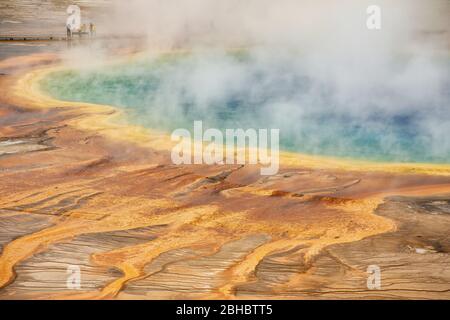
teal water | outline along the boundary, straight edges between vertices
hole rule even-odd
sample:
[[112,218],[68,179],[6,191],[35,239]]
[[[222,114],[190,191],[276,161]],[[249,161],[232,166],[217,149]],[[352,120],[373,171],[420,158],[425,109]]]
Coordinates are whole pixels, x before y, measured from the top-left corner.
[[[396,87],[382,79],[365,84],[358,81],[343,90],[335,79],[324,77],[317,78],[308,66],[283,59],[266,61],[242,52],[217,55],[176,55],[140,60],[129,63],[80,71],[73,70],[54,73],[42,81],[41,87],[57,99],[112,105],[125,109],[131,123],[170,132],[178,127],[192,130],[194,120],[203,120],[203,128],[280,128],[281,149],[311,154],[380,161],[450,163],[450,135],[449,86],[448,77],[441,80],[431,89],[421,89],[426,84],[416,83]],[[400,65],[391,72],[399,72],[408,66]]]

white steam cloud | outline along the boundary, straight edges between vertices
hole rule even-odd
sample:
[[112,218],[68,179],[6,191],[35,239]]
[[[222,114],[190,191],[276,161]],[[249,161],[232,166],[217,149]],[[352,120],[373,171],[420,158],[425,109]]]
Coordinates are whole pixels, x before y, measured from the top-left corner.
[[[379,130],[380,123],[372,121],[374,117],[415,117],[414,127],[426,140],[430,151],[450,160],[450,107],[449,44],[450,28],[448,21],[450,2],[445,0],[382,0],[376,1],[354,0],[329,1],[321,0],[130,0],[114,2],[113,9],[101,26],[109,33],[129,36],[134,35],[144,36],[149,53],[160,49],[189,49],[192,53],[189,63],[183,68],[161,76],[162,86],[147,99],[152,106],[148,116],[156,117],[168,113],[174,116],[183,114],[182,100],[187,94],[194,100],[197,110],[203,110],[206,118],[212,103],[216,104],[247,91],[256,95],[275,89],[277,100],[262,103],[255,117],[263,117],[275,126],[290,128],[295,134],[295,128],[302,125],[302,120],[313,114],[351,115],[369,129]],[[376,31],[366,29],[366,8],[373,4],[380,6],[382,13],[382,29]],[[231,48],[246,48],[246,52],[252,57],[250,65],[244,66],[229,58],[226,53]],[[395,142],[387,135],[382,148],[396,149]],[[302,77],[309,80],[308,88],[301,87],[297,80]],[[249,76],[258,72],[265,75],[259,82]]]

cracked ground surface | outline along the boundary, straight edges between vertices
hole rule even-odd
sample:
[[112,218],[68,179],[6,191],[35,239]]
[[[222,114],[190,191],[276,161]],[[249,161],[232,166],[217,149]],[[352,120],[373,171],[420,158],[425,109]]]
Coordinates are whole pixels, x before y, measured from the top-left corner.
[[[165,299],[169,298],[198,299],[256,299],[260,298],[315,299],[387,298],[450,299],[450,177],[447,168],[436,174],[310,168],[300,165],[282,166],[279,175],[261,178],[258,166],[175,166],[171,164],[169,152],[111,138],[100,130],[85,130],[75,124],[96,115],[78,110],[61,108],[41,109],[28,108],[25,102],[5,94],[0,101],[0,299]],[[368,290],[366,269],[371,265],[378,265],[383,273],[381,290]],[[81,290],[67,289],[67,266],[81,267]],[[9,61],[8,74],[0,77],[2,92],[18,80],[14,74],[14,61]],[[39,58],[46,62],[50,57],[42,56],[32,58],[33,66]]]

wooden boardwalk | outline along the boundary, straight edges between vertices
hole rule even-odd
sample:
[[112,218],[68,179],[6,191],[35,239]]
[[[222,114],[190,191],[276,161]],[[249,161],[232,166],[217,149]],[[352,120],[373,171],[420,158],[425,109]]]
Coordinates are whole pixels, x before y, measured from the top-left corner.
[[0,36],[0,41],[60,41],[67,40],[67,36]]

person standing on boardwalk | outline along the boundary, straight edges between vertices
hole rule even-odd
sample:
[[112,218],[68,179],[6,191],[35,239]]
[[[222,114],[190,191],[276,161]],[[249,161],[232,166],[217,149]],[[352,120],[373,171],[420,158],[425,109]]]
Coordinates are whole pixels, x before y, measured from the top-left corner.
[[90,31],[90,35],[91,37],[95,36],[96,30],[96,26],[91,22],[89,26]]
[[67,24],[66,28],[67,36],[67,40],[71,40],[72,38],[72,31],[69,24],[68,26]]

